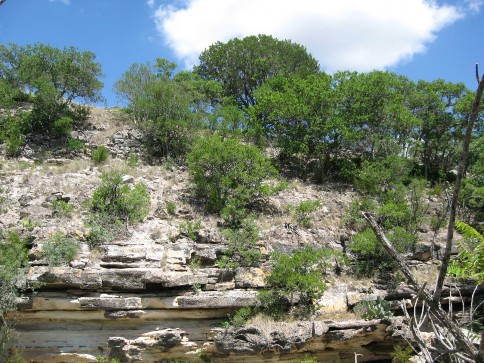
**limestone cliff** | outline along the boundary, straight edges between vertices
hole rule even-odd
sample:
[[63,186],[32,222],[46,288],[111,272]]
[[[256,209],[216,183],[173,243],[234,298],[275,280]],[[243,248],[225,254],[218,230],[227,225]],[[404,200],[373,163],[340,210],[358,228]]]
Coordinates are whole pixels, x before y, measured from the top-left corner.
[[[76,136],[85,141],[88,149],[104,143],[110,149],[111,158],[105,166],[93,166],[87,153],[62,150],[43,152],[42,146],[27,148],[22,158],[14,160],[2,159],[0,173],[4,200],[0,223],[2,229],[18,228],[31,236],[30,267],[17,313],[10,316],[16,323],[13,340],[29,362],[96,362],[96,356],[117,358],[122,362],[210,361],[215,362],[294,362],[308,354],[323,362],[354,362],[355,354],[361,354],[359,361],[385,361],[399,340],[391,321],[363,321],[349,311],[358,301],[379,296],[394,298],[410,297],[409,291],[398,285],[389,291],[379,282],[357,280],[328,272],[328,289],[320,302],[319,317],[313,321],[274,322],[268,319],[254,319],[246,327],[225,329],[220,328],[221,321],[237,308],[254,305],[258,290],[264,287],[264,278],[270,269],[269,255],[272,250],[289,251],[307,244],[344,251],[349,232],[344,230],[342,221],[347,207],[357,195],[351,186],[338,184],[314,185],[295,180],[285,190],[265,201],[257,221],[262,236],[257,245],[264,257],[257,267],[222,270],[214,263],[226,248],[215,217],[204,212],[204,208],[192,200],[187,171],[182,167],[140,164],[133,167],[125,158],[142,150],[138,133],[124,126],[121,113],[114,110],[94,110],[86,129],[78,130]],[[150,190],[151,210],[142,224],[127,227],[123,236],[92,250],[88,248],[85,203],[99,183],[99,174],[113,168],[122,172],[126,183],[144,182]],[[81,242],[81,250],[68,267],[48,267],[41,257],[43,242],[57,232],[74,237]],[[294,222],[286,206],[317,199],[323,207],[311,215],[315,225],[308,229],[300,228],[297,233],[287,226]],[[437,270],[425,248],[414,256],[410,264],[419,265],[426,279]],[[72,216],[58,216],[52,207],[52,202],[63,198],[76,207]],[[192,239],[180,230],[181,222],[196,221],[201,225]],[[167,212],[167,200],[175,206],[175,211]]]

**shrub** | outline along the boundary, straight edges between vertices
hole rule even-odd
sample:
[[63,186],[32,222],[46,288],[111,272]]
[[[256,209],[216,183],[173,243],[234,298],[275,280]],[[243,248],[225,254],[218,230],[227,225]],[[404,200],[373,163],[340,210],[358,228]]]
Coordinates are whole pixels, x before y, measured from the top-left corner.
[[108,159],[109,155],[109,151],[103,144],[99,146],[91,152],[91,158],[97,166],[98,165],[103,163]]
[[229,314],[225,320],[221,323],[222,328],[237,327],[241,327],[245,325],[246,325],[248,320],[255,315],[255,311],[256,310],[251,307],[247,306],[239,309],[232,315]]
[[[350,247],[351,250],[357,257],[355,269],[356,274],[360,276],[371,276],[377,273],[386,273],[390,271],[395,271],[397,267],[393,260],[384,249],[378,241],[373,231],[370,228],[358,233],[353,237]],[[401,227],[395,227],[386,234],[397,252],[402,253],[414,250],[417,240],[416,236],[407,232]]]
[[91,202],[91,208],[93,212],[98,213],[105,214],[109,216],[114,217],[123,221],[132,223],[139,222],[148,214],[150,203],[150,198],[149,193],[145,184],[139,183],[132,188],[128,185],[124,183],[120,174],[116,172],[108,172],[101,175],[102,183],[94,192]]
[[223,231],[223,235],[227,240],[228,246],[223,256],[217,259],[216,263],[218,267],[228,269],[234,269],[242,266],[247,267],[252,266],[260,260],[262,256],[260,251],[256,244],[259,238],[259,232],[253,221],[249,219],[245,219],[237,229],[226,229]]
[[409,345],[405,346],[401,345],[396,345],[393,352],[391,353],[390,354],[392,358],[392,363],[408,363],[414,354],[413,348]]
[[79,250],[79,244],[77,240],[66,236],[61,233],[57,233],[45,242],[42,249],[42,256],[47,262],[49,266],[59,266],[65,264],[67,264],[74,259],[77,254]]
[[305,317],[314,311],[314,304],[315,300],[321,297],[326,287],[323,276],[326,262],[323,256],[328,254],[325,250],[307,246],[301,250],[295,251],[290,255],[278,252],[274,252],[272,256],[272,270],[270,274],[266,279],[269,290],[259,295],[260,308],[265,312],[277,319],[282,317],[284,313],[289,311],[294,305],[298,295],[298,309],[294,312],[301,317]]
[[200,221],[196,221],[192,222],[193,221],[189,221],[185,222],[180,223],[180,232],[187,237],[188,237],[194,241],[198,240],[197,239],[198,232],[202,227],[202,225]]
[[108,215],[104,213],[99,213],[89,216],[86,225],[89,229],[87,237],[87,242],[90,249],[94,249],[98,247],[102,244],[109,243],[122,234],[125,229],[123,223],[119,220]]
[[14,348],[9,349],[8,357],[6,359],[5,363],[27,363],[27,362],[22,356],[18,349],[16,347],[12,347]]
[[17,285],[23,281],[27,272],[28,260],[28,255],[27,240],[22,239],[19,233],[15,231],[0,231],[0,323],[0,361],[6,353],[5,349],[9,338],[10,326],[10,322],[5,318],[6,314],[17,309],[17,302],[18,292]]
[[56,215],[60,217],[70,217],[74,209],[74,205],[67,202],[63,200],[53,200],[52,205],[53,215]]
[[166,209],[168,214],[173,215],[177,214],[176,213],[176,204],[174,202],[170,201],[166,201],[165,204]]
[[86,120],[89,116],[91,112],[91,108],[87,105],[86,105],[71,103],[70,108],[70,115],[74,120],[78,121],[82,121]]
[[195,185],[196,193],[207,200],[207,207],[209,211],[219,213],[231,224],[235,225],[245,218],[250,202],[264,194],[262,182],[265,178],[275,175],[275,170],[261,151],[254,146],[242,144],[238,140],[230,139],[224,140],[217,136],[211,136],[197,140],[192,150],[187,156],[188,166],[191,177]]
[[410,172],[410,165],[408,159],[394,155],[390,155],[384,159],[372,162],[366,161],[363,164],[355,180],[355,186],[364,193],[380,197],[383,196],[395,186],[401,184],[407,180]]
[[73,120],[69,117],[65,116],[58,119],[54,121],[52,130],[54,135],[60,137],[66,137],[70,136],[72,132]]
[[129,167],[134,168],[138,166],[139,164],[139,157],[134,153],[130,153],[127,159],[126,158],[126,163]]
[[316,359],[309,356],[306,356],[304,359],[297,362],[295,363],[318,363],[318,361]]
[[85,146],[83,142],[78,139],[72,138],[67,142],[67,148],[72,151],[78,151],[84,148]]
[[392,314],[389,302],[378,296],[376,300],[364,300],[360,302],[353,308],[353,312],[358,316],[366,320],[378,319],[391,318]]
[[16,116],[18,117],[9,116],[2,119],[0,117],[0,141],[5,142],[5,147],[6,155],[10,157],[15,157],[20,155],[22,148],[25,143],[25,137],[26,127],[25,116]]
[[318,200],[307,200],[302,202],[295,207],[295,211],[298,224],[305,228],[310,228],[312,225],[312,219],[310,214],[320,208],[321,204]]

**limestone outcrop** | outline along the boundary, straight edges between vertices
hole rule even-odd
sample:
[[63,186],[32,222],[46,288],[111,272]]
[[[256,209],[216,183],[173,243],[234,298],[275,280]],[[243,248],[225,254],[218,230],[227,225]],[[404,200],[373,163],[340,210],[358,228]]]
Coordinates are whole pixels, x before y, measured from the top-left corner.
[[[326,276],[328,288],[318,304],[320,308],[314,321],[275,322],[269,319],[255,318],[245,327],[220,328],[221,322],[238,308],[256,305],[258,292],[265,287],[265,278],[270,270],[270,254],[274,251],[290,252],[306,244],[345,252],[350,232],[342,229],[345,211],[357,194],[351,186],[338,184],[314,185],[295,180],[290,187],[264,201],[256,221],[261,234],[257,244],[263,259],[255,266],[228,270],[219,268],[217,260],[227,248],[218,217],[207,214],[199,202],[193,200],[187,171],[182,167],[140,164],[135,167],[125,161],[132,155],[141,154],[139,133],[126,127],[116,110],[94,110],[89,129],[77,131],[77,137],[89,147],[106,144],[112,155],[107,165],[95,166],[86,153],[49,155],[50,162],[40,164],[33,161],[39,150],[32,148],[19,160],[2,160],[0,194],[0,229],[16,229],[29,238],[29,268],[16,314],[9,316],[15,323],[14,342],[28,361],[37,363],[96,362],[98,356],[118,359],[122,362],[169,362],[173,361],[234,362],[294,362],[309,355],[322,362],[354,362],[355,353],[360,354],[358,362],[389,360],[389,354],[400,340],[390,321],[360,320],[350,310],[360,301],[381,296],[391,299],[409,298],[411,293],[404,285],[389,287],[374,281],[359,281],[350,277],[341,280],[330,267]],[[147,218],[138,225],[127,225],[121,236],[89,249],[86,204],[100,181],[99,176],[105,171],[113,169],[122,172],[124,183],[144,182],[150,192],[151,206]],[[56,232],[74,238],[80,243],[80,251],[69,265],[50,267],[42,257],[43,246]],[[288,208],[306,200],[320,200],[322,207],[310,216],[314,221],[312,228],[290,228],[294,222]],[[428,249],[421,247],[410,263],[425,267],[425,279],[436,271],[436,263],[428,259]],[[53,206],[58,199],[75,206],[72,215],[60,215]],[[199,223],[200,227],[191,235],[180,228],[187,221]],[[168,211],[168,201],[174,207]]]

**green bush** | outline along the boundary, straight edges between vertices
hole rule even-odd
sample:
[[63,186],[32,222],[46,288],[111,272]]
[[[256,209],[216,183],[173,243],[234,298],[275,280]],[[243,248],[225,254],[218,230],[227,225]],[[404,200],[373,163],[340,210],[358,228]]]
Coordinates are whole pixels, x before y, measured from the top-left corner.
[[23,282],[27,273],[28,259],[28,255],[27,240],[21,238],[20,234],[15,231],[0,231],[0,324],[0,362],[7,353],[5,349],[8,341],[11,327],[9,321],[5,318],[6,314],[17,309],[17,303],[18,291],[17,286]]
[[129,167],[134,168],[138,166],[140,161],[139,160],[139,156],[134,153],[129,153],[129,155],[127,159],[126,158],[126,163]]
[[408,363],[414,354],[413,348],[409,345],[405,346],[401,345],[396,345],[393,352],[391,353],[390,354],[392,358],[392,363]]
[[376,300],[364,300],[359,303],[354,307],[353,312],[358,316],[366,320],[379,319],[389,318],[393,315],[391,311],[390,303],[382,298],[383,297],[378,296]]
[[202,225],[200,221],[185,221],[187,222],[182,222],[180,225],[180,232],[187,237],[188,237],[194,241],[196,241],[197,240],[198,232],[202,227]]
[[295,363],[318,363],[318,361],[316,359],[309,356],[306,356],[304,359],[297,362]]
[[140,222],[148,214],[150,203],[150,196],[145,184],[141,183],[136,184],[133,188],[123,182],[122,177],[118,172],[108,172],[101,175],[102,183],[94,192],[91,202],[91,208],[93,212],[104,214],[124,221],[133,223]]
[[165,204],[166,209],[168,214],[173,215],[177,214],[176,213],[176,204],[174,202],[170,201],[166,201]]
[[26,123],[25,116],[7,116],[9,117],[0,118],[0,141],[5,143],[5,149],[7,156],[11,157],[15,157],[20,155],[22,148],[25,143]]
[[66,265],[75,258],[79,250],[79,244],[77,240],[73,238],[65,236],[61,233],[57,233],[43,244],[42,251],[42,257],[47,261],[48,265],[53,267],[57,266]]
[[100,145],[95,149],[91,152],[91,158],[97,166],[98,165],[103,163],[108,159],[109,155],[109,151],[104,145]]
[[69,217],[71,216],[74,209],[74,205],[67,202],[63,200],[53,200],[52,205],[53,215],[56,215],[60,217]]
[[246,325],[247,321],[255,315],[255,311],[256,310],[251,307],[247,306],[239,309],[233,314],[229,314],[226,319],[221,323],[221,327],[225,328],[234,327],[241,327],[245,325]]
[[[350,251],[356,255],[355,271],[358,276],[372,276],[377,273],[387,273],[390,271],[395,271],[397,267],[390,255],[384,249],[378,241],[373,231],[369,228],[353,236],[350,246]],[[403,253],[413,251],[416,245],[417,239],[415,235],[407,232],[401,227],[395,227],[387,232],[387,236],[398,253]]]
[[390,155],[384,159],[372,162],[366,161],[363,164],[355,180],[355,186],[361,191],[367,194],[379,197],[380,198],[393,189],[395,186],[400,185],[408,180],[410,169],[410,165],[408,159],[394,155]]
[[125,227],[122,222],[114,217],[108,215],[104,213],[99,213],[90,215],[85,225],[89,228],[87,236],[87,243],[90,249],[94,249],[100,246],[100,245],[109,243],[115,239],[119,236],[122,235],[125,230]]
[[226,229],[223,231],[223,235],[227,240],[227,249],[224,253],[224,255],[217,259],[216,263],[218,267],[226,269],[235,269],[242,266],[247,267],[252,266],[261,260],[262,255],[256,244],[259,238],[259,232],[253,221],[249,219],[245,219],[237,229]]
[[5,363],[27,363],[27,362],[22,356],[18,349],[16,347],[12,347],[14,348],[9,349],[8,355],[6,359]]
[[304,228],[310,228],[312,225],[312,219],[310,215],[313,212],[317,210],[321,207],[321,203],[317,200],[307,200],[302,202],[294,208],[298,224]]
[[85,146],[85,144],[81,141],[78,139],[72,138],[68,140],[67,144],[67,148],[72,151],[77,151],[82,150]]
[[189,171],[198,196],[206,199],[208,211],[219,213],[231,224],[237,224],[246,217],[250,202],[264,194],[265,190],[262,183],[265,178],[275,175],[275,170],[261,151],[254,146],[243,144],[237,140],[231,139],[224,140],[217,136],[208,136],[197,141],[187,157]]
[[327,261],[324,261],[328,251],[307,246],[301,250],[295,251],[290,255],[278,252],[272,253],[272,270],[270,274],[266,279],[267,286],[269,290],[259,295],[260,306],[261,310],[277,319],[283,317],[285,313],[289,312],[296,302],[296,297],[298,297],[298,308],[293,312],[300,317],[307,317],[315,310],[314,301],[321,297],[326,287],[324,280],[324,273]]
[[52,129],[54,135],[60,137],[68,137],[72,134],[73,120],[69,117],[65,116],[58,119],[54,121]]
[[89,116],[91,112],[91,108],[87,105],[86,105],[71,103],[70,108],[70,114],[71,118],[77,121],[82,121],[86,120]]

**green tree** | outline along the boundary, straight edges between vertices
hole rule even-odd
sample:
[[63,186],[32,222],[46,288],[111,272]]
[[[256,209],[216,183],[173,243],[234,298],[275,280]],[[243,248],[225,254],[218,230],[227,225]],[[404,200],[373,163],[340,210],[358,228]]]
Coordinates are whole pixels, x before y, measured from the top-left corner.
[[339,125],[341,143],[345,150],[357,155],[361,158],[371,160],[397,154],[404,155],[408,154],[408,147],[411,142],[412,132],[418,125],[418,120],[411,112],[408,106],[414,92],[415,84],[406,78],[389,72],[374,71],[369,73],[363,73],[337,72],[333,78],[333,86],[335,90],[335,123]]
[[412,156],[418,160],[423,166],[423,174],[427,179],[436,180],[445,178],[450,169],[456,165],[460,146],[463,138],[463,124],[467,119],[466,114],[458,111],[464,109],[468,112],[472,96],[468,89],[461,83],[454,84],[440,79],[432,82],[420,81],[418,82],[415,94],[410,105],[412,112],[419,121],[420,127],[415,129],[414,136],[415,141]]
[[91,102],[97,102],[103,99],[100,92],[104,84],[98,80],[103,76],[100,64],[95,62],[95,54],[87,51],[80,51],[73,47],[61,49],[38,43],[33,45],[20,46],[14,44],[0,45],[0,91],[7,99],[1,103],[14,102],[18,100],[30,100],[34,106],[28,118],[25,132],[48,133],[52,131],[58,136],[68,136],[73,121],[66,117],[77,114],[69,109],[74,101]]
[[303,76],[320,72],[318,62],[308,53],[304,47],[288,40],[281,41],[267,35],[260,35],[256,36],[249,36],[242,39],[235,38],[225,43],[219,42],[214,43],[199,56],[200,64],[194,69],[203,79],[219,81],[223,86],[223,95],[234,99],[240,107],[245,107],[253,106],[256,102],[254,91],[266,80],[279,74],[283,75],[296,74]]
[[155,156],[183,157],[193,142],[197,132],[201,128],[205,102],[205,96],[202,91],[203,83],[199,77],[190,72],[182,72],[178,75],[174,75],[176,64],[163,59],[157,59],[155,65],[150,63],[144,64],[133,64],[128,71],[124,73],[121,79],[116,82],[115,87],[117,93],[121,99],[125,100],[132,113],[135,123],[144,134],[149,150]]
[[190,176],[194,183],[197,194],[207,200],[207,207],[209,211],[222,214],[227,220],[238,224],[247,214],[247,210],[251,201],[263,195],[267,190],[262,183],[264,179],[275,175],[275,171],[270,162],[259,149],[254,146],[242,143],[235,139],[223,139],[218,136],[208,136],[197,140],[187,157]]
[[[324,161],[328,166],[331,158],[337,148],[338,138],[338,127],[332,122],[333,104],[333,97],[334,93],[331,86],[331,77],[323,73],[319,73],[305,77],[296,74],[288,75],[280,75],[268,80],[253,93],[258,103],[247,110],[251,118],[251,122],[255,131],[260,132],[268,139],[275,139],[280,149],[280,159],[285,161],[291,158],[301,158],[308,169],[310,166],[322,172]],[[315,165],[311,164],[310,161],[316,161]]]

